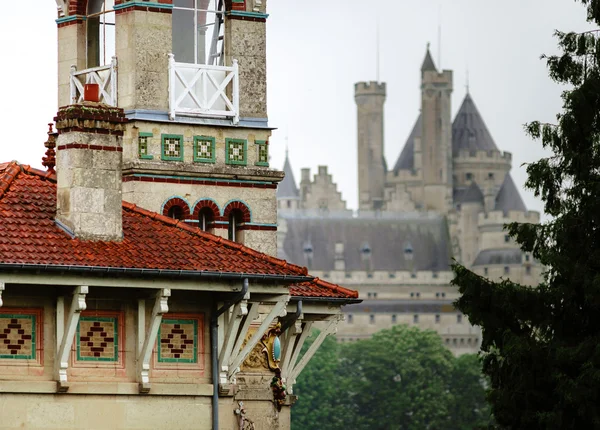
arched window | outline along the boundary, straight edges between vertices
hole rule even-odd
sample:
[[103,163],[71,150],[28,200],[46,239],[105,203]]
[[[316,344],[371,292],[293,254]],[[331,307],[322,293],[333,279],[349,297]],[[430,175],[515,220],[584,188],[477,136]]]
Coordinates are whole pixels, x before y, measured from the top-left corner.
[[114,0],[88,0],[86,23],[87,53],[87,67],[90,68],[105,65],[110,63],[112,58],[115,54],[115,23]]
[[223,23],[224,5],[224,0],[173,0],[172,33],[173,53],[176,61],[185,63],[217,65],[223,65],[224,27]]
[[183,210],[180,206],[174,205],[168,209],[168,216],[171,218],[179,220],[185,219],[183,217]]
[[240,228],[243,221],[243,215],[241,210],[237,209],[232,209],[229,214],[229,218],[228,239],[232,241],[238,242],[242,243],[242,233]]
[[162,213],[165,216],[178,220],[185,220],[190,219],[190,210],[188,205],[185,200],[177,197],[173,197],[166,202],[163,206]]
[[199,228],[203,231],[207,232],[211,232],[214,221],[214,217],[212,209],[208,207],[203,207],[199,212],[198,218],[199,224]]
[[195,204],[194,208],[194,212],[192,218],[198,221],[198,227],[203,231],[211,233],[213,232],[215,222],[220,215],[220,210],[216,203],[212,200],[207,198],[200,200]]

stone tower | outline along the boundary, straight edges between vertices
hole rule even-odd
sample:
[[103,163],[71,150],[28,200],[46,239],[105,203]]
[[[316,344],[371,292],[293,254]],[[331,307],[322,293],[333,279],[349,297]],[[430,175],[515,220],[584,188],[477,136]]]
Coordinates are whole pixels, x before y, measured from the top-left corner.
[[63,16],[58,19],[59,58],[58,97],[60,106],[82,104],[84,84],[99,84],[99,103],[123,109],[127,118],[122,143],[122,187],[123,199],[146,209],[172,217],[272,255],[276,254],[276,189],[284,174],[269,168],[269,140],[271,129],[268,123],[266,101],[266,2],[257,0],[207,1],[161,0],[157,2],[118,0],[71,0]]
[[420,148],[420,157],[415,154],[415,158],[421,158],[422,163],[423,185],[423,209],[447,212],[450,208],[452,200],[452,131],[451,110],[452,78],[453,74],[451,70],[438,71],[433,61],[428,47],[424,61],[421,68],[421,87],[422,101],[421,107],[422,129],[421,147],[414,149],[416,153]]
[[359,210],[365,211],[381,209],[384,199],[385,180],[387,168],[384,156],[384,104],[386,97],[386,83],[372,81],[355,83],[355,101],[357,105],[358,173],[359,197]]

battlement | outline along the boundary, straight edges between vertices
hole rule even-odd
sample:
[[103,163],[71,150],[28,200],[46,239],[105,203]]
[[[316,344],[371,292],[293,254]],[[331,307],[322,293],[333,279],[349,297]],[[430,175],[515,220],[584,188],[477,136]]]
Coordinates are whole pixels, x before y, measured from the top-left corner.
[[486,213],[480,213],[478,217],[478,225],[479,227],[505,224],[514,222],[525,223],[540,223],[540,213],[536,211],[529,211],[525,212],[519,211],[510,211],[506,214],[502,211],[493,211]]
[[422,85],[432,85],[434,86],[445,85],[452,87],[453,79],[453,70],[444,70],[440,72],[432,70],[428,70],[424,72],[422,78]]
[[512,153],[504,151],[491,150],[487,151],[481,150],[472,151],[466,150],[461,150],[458,156],[454,158],[455,162],[467,162],[472,163],[500,161],[511,164],[512,160]]
[[372,95],[386,96],[386,82],[368,81],[370,82],[361,82],[355,83],[355,96]]

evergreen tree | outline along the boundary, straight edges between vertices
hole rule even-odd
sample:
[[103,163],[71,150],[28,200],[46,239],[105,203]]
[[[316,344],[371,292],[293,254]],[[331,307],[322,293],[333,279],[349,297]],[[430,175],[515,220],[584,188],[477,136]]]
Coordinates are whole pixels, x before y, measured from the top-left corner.
[[[505,429],[600,429],[600,66],[600,39],[597,31],[580,34],[555,32],[563,55],[545,57],[551,79],[569,88],[562,93],[563,111],[557,115],[557,124],[530,123],[525,130],[553,154],[529,165],[526,186],[543,199],[546,213],[552,217],[550,221],[537,225],[512,223],[506,228],[526,252],[531,252],[535,259],[547,268],[543,284],[533,288],[522,286],[507,280],[493,282],[480,277],[459,265],[454,265],[455,277],[453,283],[458,286],[462,295],[455,305],[474,323],[482,327],[483,372],[490,376],[491,388],[488,395],[496,421]],[[600,26],[600,0],[579,0],[587,9],[588,21]]]

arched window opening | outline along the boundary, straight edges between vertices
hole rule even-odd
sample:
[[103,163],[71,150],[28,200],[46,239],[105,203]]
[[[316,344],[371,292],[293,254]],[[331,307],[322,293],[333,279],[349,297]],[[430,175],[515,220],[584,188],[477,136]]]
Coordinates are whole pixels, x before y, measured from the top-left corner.
[[214,219],[213,211],[208,207],[203,207],[199,212],[198,218],[199,222],[199,226],[202,231],[208,232],[212,232],[213,227]]
[[180,206],[174,205],[175,206],[171,206],[168,210],[168,217],[178,220],[183,220],[184,218],[184,212],[182,208]]
[[89,0],[86,19],[87,43],[86,47],[87,51],[87,68],[102,66],[110,63],[112,58],[115,54],[115,21],[114,0]]
[[237,209],[232,209],[229,214],[228,239],[239,243],[243,242],[242,232],[240,227],[243,221],[243,214],[241,210]]
[[224,29],[224,0],[173,0],[172,33],[173,53],[176,61],[184,63],[216,65],[223,65]]

